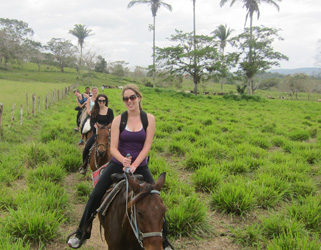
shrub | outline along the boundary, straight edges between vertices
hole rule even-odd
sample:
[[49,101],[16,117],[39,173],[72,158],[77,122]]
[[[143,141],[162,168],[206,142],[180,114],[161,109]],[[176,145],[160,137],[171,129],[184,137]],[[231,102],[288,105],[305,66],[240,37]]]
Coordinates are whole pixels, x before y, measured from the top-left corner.
[[293,131],[288,134],[290,135],[288,135],[291,140],[296,141],[302,141],[306,140],[310,138],[310,135],[308,131],[302,130],[295,130],[297,131]]
[[38,166],[38,168],[28,173],[27,178],[28,182],[31,183],[35,181],[36,179],[43,180],[48,180],[55,183],[61,183],[64,179],[66,175],[66,174],[63,168],[59,165],[49,165],[45,164],[41,166]]
[[174,141],[169,144],[169,152],[173,154],[181,156],[185,154],[186,151],[185,146],[187,144],[183,142],[185,141]]
[[198,200],[195,194],[184,198],[178,205],[172,208],[168,211],[166,215],[168,219],[168,224],[169,230],[173,236],[188,236],[198,234],[207,229],[206,218],[206,208],[202,202]]
[[291,218],[300,220],[304,224],[306,229],[321,234],[321,195],[316,196],[310,195],[306,197],[299,196],[301,197],[298,197],[298,201],[293,203],[294,204],[290,205],[286,208]]
[[49,154],[46,145],[39,143],[31,143],[31,145],[26,150],[25,161],[27,165],[28,166],[32,167],[36,167],[39,164],[45,162],[49,159]]
[[15,250],[22,250],[20,249],[26,250],[30,250],[31,248],[31,247],[28,243],[23,241],[23,239],[18,239],[13,237],[9,234],[6,234],[3,236],[0,235],[0,249]]
[[274,237],[272,241],[268,244],[266,249],[269,250],[274,250],[295,249],[315,250],[319,250],[321,248],[321,244],[316,236],[313,240],[309,235],[305,235],[303,236],[298,233],[289,233],[285,232],[278,236],[279,237]]
[[0,162],[0,183],[6,184],[7,185],[11,185],[13,181],[24,175],[25,169],[23,165],[23,161],[16,156],[17,157],[13,157],[9,156],[7,157],[3,157],[1,161]]
[[81,201],[86,202],[93,189],[92,185],[90,183],[86,182],[81,182],[77,184],[76,185],[76,190],[77,196]]
[[9,208],[9,216],[4,218],[4,223],[5,231],[14,237],[24,239],[24,241],[29,241],[39,243],[44,243],[48,242],[57,236],[59,227],[64,221],[63,215],[59,215],[56,211],[45,211],[41,208],[36,206],[29,206],[29,203],[24,203],[16,210]]
[[242,180],[235,178],[231,178],[230,182],[223,183],[218,190],[213,192],[211,201],[211,205],[214,209],[216,208],[222,211],[222,212],[239,215],[243,215],[253,209],[255,205],[255,201],[253,188],[247,183]]
[[225,175],[222,173],[217,169],[212,169],[208,167],[203,167],[199,169],[198,169],[192,178],[197,190],[205,191],[209,192],[213,190],[219,185]]
[[268,217],[264,218],[261,217],[262,232],[268,239],[272,239],[276,237],[278,237],[284,234],[284,233],[289,234],[297,234],[301,236],[306,236],[307,232],[304,228],[304,224],[303,224],[299,222],[295,219],[289,218],[283,214],[272,214],[270,213]]

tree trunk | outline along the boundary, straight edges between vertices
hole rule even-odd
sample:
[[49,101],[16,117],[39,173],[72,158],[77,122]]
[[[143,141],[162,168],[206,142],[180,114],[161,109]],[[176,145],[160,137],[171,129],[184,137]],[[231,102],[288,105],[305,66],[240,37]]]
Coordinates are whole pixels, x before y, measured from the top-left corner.
[[194,55],[194,77],[193,75],[194,81],[194,95],[197,95],[197,68],[196,51],[196,17],[195,4],[196,0],[193,0],[193,37]]
[[155,75],[156,71],[155,66],[155,29],[156,29],[155,27],[156,23],[155,18],[156,20],[156,16],[154,16],[153,19],[153,88],[155,88]]
[[[249,65],[251,65],[252,61],[252,47],[253,31],[252,23],[253,19],[253,13],[250,13],[250,33],[249,50]],[[248,80],[248,88],[247,93],[250,94],[252,92],[253,95],[253,90],[252,86],[253,80],[251,76]]]

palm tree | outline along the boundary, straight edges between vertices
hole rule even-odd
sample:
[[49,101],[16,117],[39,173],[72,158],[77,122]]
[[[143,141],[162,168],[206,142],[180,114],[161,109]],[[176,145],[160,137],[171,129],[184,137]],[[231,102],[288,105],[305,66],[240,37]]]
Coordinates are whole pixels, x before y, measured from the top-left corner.
[[[241,2],[244,4],[243,6],[247,11],[245,19],[245,26],[248,18],[250,19],[250,33],[249,52],[249,57],[248,59],[250,64],[252,61],[252,50],[253,30],[253,15],[256,11],[257,13],[257,19],[259,19],[260,14],[259,5],[264,2],[268,4],[270,4],[276,7],[279,12],[279,5],[275,2],[280,2],[283,0],[231,0],[231,2],[230,6],[231,6],[236,2]],[[225,3],[229,1],[230,0],[221,0],[220,3],[221,8]],[[248,87],[248,94],[250,90]],[[248,80],[251,81],[251,79]]]
[[89,34],[93,31],[90,29],[86,29],[88,28],[84,25],[79,24],[75,24],[74,28],[73,30],[69,30],[69,33],[78,38],[78,44],[80,47],[80,61],[79,66],[77,70],[78,73],[81,66],[82,60],[82,52],[85,38],[89,37],[90,36],[94,34]]
[[[229,39],[228,38],[233,31],[233,30],[229,28],[227,30],[227,25],[225,24],[226,25],[221,25],[216,28],[212,33],[215,37],[219,39],[219,41],[221,53],[223,64],[224,62],[224,50],[227,44],[228,41],[229,43]],[[223,88],[224,76],[220,79],[221,83],[221,91],[223,91]]]
[[227,25],[225,24],[226,25],[221,25],[216,28],[212,33],[215,37],[219,39],[220,43],[220,47],[222,55],[224,55],[224,50],[226,46],[229,41],[228,37],[230,36],[233,31],[233,29],[228,28],[227,30]]
[[162,6],[166,8],[171,11],[172,11],[172,6],[162,1],[158,0],[133,0],[129,2],[128,7],[129,8],[136,4],[146,4],[150,5],[152,13],[153,19],[153,87],[155,87],[155,45],[155,27],[156,23],[155,22],[158,9]]
[[196,49],[196,0],[193,0],[193,39],[194,57],[194,80],[193,78],[194,84],[194,95],[197,95],[197,84],[196,76],[199,74],[195,71],[197,71],[197,66]]

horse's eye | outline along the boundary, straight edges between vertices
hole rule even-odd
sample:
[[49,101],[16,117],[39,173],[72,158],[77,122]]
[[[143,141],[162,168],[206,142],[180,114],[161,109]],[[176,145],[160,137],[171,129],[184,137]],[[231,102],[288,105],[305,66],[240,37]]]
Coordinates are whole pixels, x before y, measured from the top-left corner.
[[138,211],[139,212],[137,212],[139,217],[142,218],[144,217],[142,213]]

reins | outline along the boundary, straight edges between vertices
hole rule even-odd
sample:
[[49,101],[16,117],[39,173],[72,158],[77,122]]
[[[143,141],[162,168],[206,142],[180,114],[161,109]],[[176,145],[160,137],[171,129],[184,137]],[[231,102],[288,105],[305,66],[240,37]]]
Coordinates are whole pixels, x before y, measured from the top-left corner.
[[[102,129],[106,128],[105,129],[109,130],[108,141],[106,146],[104,143],[99,143],[98,145],[97,140],[96,138],[95,148],[96,147],[95,153],[94,156],[95,167],[97,171],[98,167],[99,169],[97,162],[97,155],[99,151],[98,148],[101,146],[105,147],[104,148],[104,152],[103,156],[100,157],[104,157],[107,152],[108,146],[109,144],[110,146],[110,128],[103,126],[100,128]],[[99,130],[97,127],[97,137],[98,135]]]
[[[135,203],[131,208],[131,216],[129,216],[128,211],[128,203],[129,187],[129,183],[128,178],[126,174],[123,175],[125,175],[126,183],[126,214],[128,218],[130,225],[137,240],[141,247],[144,249],[143,241],[145,238],[152,237],[163,237],[163,235],[162,231],[160,232],[151,232],[145,233],[141,232],[137,224],[136,207]],[[150,194],[156,194],[160,195],[160,192],[157,190],[152,190],[151,189]],[[131,199],[131,200],[135,199],[136,195],[134,197],[132,192]],[[129,174],[129,168],[126,168],[125,172]],[[135,179],[134,174],[133,177]]]

